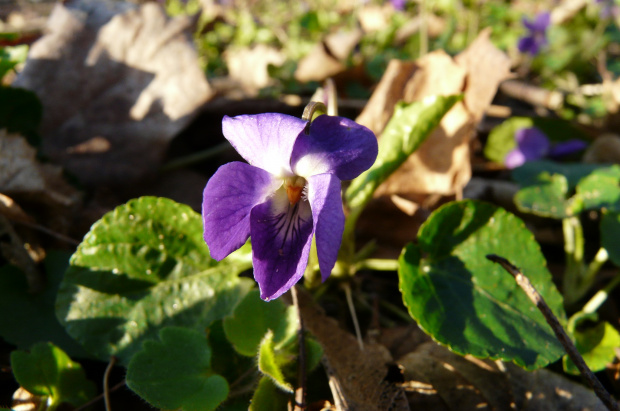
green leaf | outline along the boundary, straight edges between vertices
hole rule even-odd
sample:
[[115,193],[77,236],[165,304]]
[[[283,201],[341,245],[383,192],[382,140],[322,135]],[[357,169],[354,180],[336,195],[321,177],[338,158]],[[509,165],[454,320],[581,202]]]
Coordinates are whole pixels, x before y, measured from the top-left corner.
[[160,330],[159,335],[161,341],[149,340],[144,341],[142,350],[133,357],[128,366],[126,379],[128,387],[155,407],[166,409],[180,409],[186,411],[208,411],[216,409],[220,403],[227,398],[229,389],[227,381],[219,375],[213,373],[211,369],[211,350],[203,333],[195,330],[179,327],[168,327]]
[[294,307],[285,305],[281,300],[266,302],[260,299],[260,294],[258,290],[252,290],[246,296],[236,307],[232,316],[225,318],[223,323],[226,336],[240,354],[253,357],[257,355],[259,346],[267,331],[271,330],[274,334],[273,339],[276,349],[280,347],[295,336],[298,321]]
[[614,165],[610,167],[599,168],[580,180],[576,187],[575,201],[578,201],[583,210],[597,210],[603,208],[615,211],[620,211],[620,166]]
[[95,394],[95,385],[87,379],[79,363],[74,362],[59,348],[50,343],[37,343],[29,352],[23,351],[12,351],[11,356],[11,365],[15,378],[22,387],[34,395],[49,397],[49,410],[55,410],[61,403],[66,402],[78,407],[90,400]]
[[47,283],[41,293],[34,294],[30,293],[27,281],[24,273],[16,267],[8,265],[0,268],[0,312],[5,313],[11,312],[11,315],[0,315],[0,336],[10,343],[21,349],[28,349],[34,344],[41,341],[52,342],[72,357],[88,358],[88,355],[80,345],[68,335],[54,314],[54,307],[58,288],[68,264],[70,253],[56,251],[50,251],[45,258],[44,265]]
[[289,396],[280,390],[269,377],[262,377],[254,393],[249,407],[249,411],[263,411],[286,410]]
[[515,196],[514,200],[517,206],[521,211],[533,213],[541,216],[560,219],[581,212],[581,203],[577,200],[568,200],[580,180],[599,168],[599,165],[587,164],[561,164],[550,161],[543,160],[526,163],[512,172],[512,177],[522,188]]
[[542,315],[512,278],[501,266],[486,259],[487,254],[497,254],[519,266],[561,321],[565,322],[562,298],[552,281],[540,248],[521,220],[502,209],[490,204],[476,201],[461,201],[447,204],[435,211],[421,227],[418,236],[418,245],[408,244],[399,259],[399,282],[404,302],[412,316],[426,333],[459,354],[512,361],[527,369],[540,368],[560,358],[565,352]]
[[[576,329],[573,334],[576,347],[590,369],[594,372],[602,371],[616,356],[615,348],[620,347],[620,334],[612,325],[607,322],[600,322],[595,327],[584,330]],[[563,358],[563,366],[565,372],[575,375],[580,375],[579,371],[575,365],[566,354]]]
[[35,133],[42,119],[43,109],[42,105],[35,93],[25,89],[0,86],[0,128],[5,128],[10,132],[20,133],[28,137]]
[[273,341],[274,335],[270,329],[265,335],[259,346],[258,361],[258,366],[260,371],[267,376],[281,389],[287,392],[293,393],[293,387],[286,381],[282,367],[287,363],[286,359],[276,353],[275,345]]
[[26,61],[27,56],[28,52],[28,45],[19,45],[17,46],[10,46],[4,47],[0,49],[0,80],[11,70],[18,64]]
[[565,120],[545,118],[512,117],[492,130],[489,135],[484,150],[484,154],[489,160],[503,164],[507,154],[516,147],[515,134],[519,129],[535,127],[539,128],[552,142],[559,142],[571,139],[581,139],[587,141],[587,136],[581,131]]
[[609,258],[615,265],[620,267],[620,248],[618,245],[620,238],[620,212],[606,211],[602,213],[600,225],[601,237],[601,246],[607,251]]
[[208,249],[202,237],[202,217],[189,207],[164,198],[143,197],[118,207],[95,223],[72,257],[58,294],[56,314],[70,335],[81,343],[87,351],[105,361],[114,354],[126,365],[145,339],[156,339],[160,329],[167,326],[184,326],[201,330],[214,321],[229,315],[253,284],[249,279],[240,279],[237,274],[250,267],[248,263],[234,256],[218,262],[210,258]]
[[[319,364],[323,356],[323,350],[321,345],[315,340],[307,335],[306,334],[305,339],[306,364],[307,372],[313,371]],[[297,349],[298,344],[294,345]]]
[[450,96],[433,96],[420,101],[408,104],[402,103],[397,104],[392,117],[386,126],[379,140],[379,150],[377,159],[372,167],[352,181],[346,192],[347,203],[351,208],[360,209],[369,201],[377,187],[391,175],[425,140],[439,124],[444,115],[459,101],[464,97],[461,95],[454,95]]
[[536,184],[522,188],[514,195],[514,201],[518,209],[522,211],[532,213],[540,216],[561,219],[570,215],[570,210],[567,209],[568,184],[565,176],[558,174],[551,174],[543,172],[537,176]]

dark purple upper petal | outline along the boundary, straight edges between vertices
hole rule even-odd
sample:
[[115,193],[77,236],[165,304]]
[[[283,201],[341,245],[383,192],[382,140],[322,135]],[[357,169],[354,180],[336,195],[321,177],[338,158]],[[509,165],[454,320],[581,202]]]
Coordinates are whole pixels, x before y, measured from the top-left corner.
[[250,210],[256,205],[261,203],[282,184],[281,180],[274,179],[272,175],[262,169],[240,162],[233,162],[224,165],[218,169],[208,182],[203,193],[202,213],[204,228],[204,238],[214,259],[220,260],[243,245],[250,235]]
[[303,277],[307,263],[312,241],[313,229],[313,223],[311,210],[307,201],[302,200],[293,205],[289,203],[285,190],[282,188],[265,202],[254,207],[250,214],[250,232],[252,244],[254,276],[259,286],[262,299],[267,300],[275,299],[288,290]]
[[311,206],[313,219],[315,222],[315,230],[317,253],[323,282],[328,278],[336,262],[341,243],[345,220],[342,203],[341,190],[341,182],[335,175],[329,174],[321,174],[312,176],[308,180],[308,200]]
[[541,12],[532,20],[524,19],[522,20],[525,27],[529,30],[533,32],[545,32],[549,25],[551,20],[551,16],[549,12]]
[[561,157],[576,153],[581,151],[588,147],[587,143],[581,140],[575,139],[557,143],[551,147],[549,154],[550,157]]
[[295,117],[276,113],[265,113],[256,115],[243,115],[232,118],[225,116],[222,122],[223,134],[242,157],[252,165],[263,169],[278,177],[291,176],[290,159],[296,139],[305,127],[307,122]]
[[535,127],[525,128],[517,130],[515,134],[515,138],[518,148],[523,154],[526,160],[529,161],[539,159],[545,157],[548,153],[550,149],[550,142],[546,135],[539,129]]
[[327,173],[333,173],[341,180],[349,180],[356,177],[371,166],[375,161],[378,150],[377,139],[369,129],[348,119],[334,116],[321,115],[311,122],[309,134],[301,133],[294,146],[291,158],[291,166],[295,174],[307,178],[313,175]]

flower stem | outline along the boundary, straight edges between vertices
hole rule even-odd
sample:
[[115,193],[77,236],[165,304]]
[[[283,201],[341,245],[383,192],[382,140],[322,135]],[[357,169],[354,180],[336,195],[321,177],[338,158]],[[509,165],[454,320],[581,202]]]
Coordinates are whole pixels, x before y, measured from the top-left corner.
[[344,282],[343,287],[346,297],[348,307],[351,314],[352,319],[357,339],[360,350],[364,352],[364,347],[363,340],[361,335],[361,331],[355,309],[354,303],[353,303],[351,290],[349,282]]
[[583,260],[584,246],[584,239],[582,226],[578,216],[572,216],[563,219],[562,223],[564,238],[564,247],[566,255],[566,267],[563,282],[563,289],[566,305],[570,305],[575,302],[583,295],[580,286],[582,281],[585,276],[586,268]]
[[196,164],[216,156],[232,148],[229,142],[226,141],[210,148],[199,152],[172,160],[165,164],[160,168],[160,172],[166,172],[189,166]]
[[590,314],[596,312],[600,307],[606,300],[613,289],[620,284],[620,275],[616,275],[603,289],[598,291],[583,307],[581,311],[585,314]]
[[103,390],[105,409],[107,411],[111,410],[109,393],[110,395],[109,382],[109,376],[113,368],[117,361],[117,357],[112,356],[106,369],[104,373],[103,380]]
[[398,267],[398,260],[390,259],[366,259],[361,261],[355,265],[355,270],[358,271],[362,269],[367,269],[379,271],[397,271]]
[[301,314],[297,293],[296,286],[292,286],[291,289],[292,300],[298,315],[298,334],[299,354],[297,366],[298,368],[298,385],[295,394],[295,404],[294,411],[302,411],[306,409],[306,360],[304,327]]

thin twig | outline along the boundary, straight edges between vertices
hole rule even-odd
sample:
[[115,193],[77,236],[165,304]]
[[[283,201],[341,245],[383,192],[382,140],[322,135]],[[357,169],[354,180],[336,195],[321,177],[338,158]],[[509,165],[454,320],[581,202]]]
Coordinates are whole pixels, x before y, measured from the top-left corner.
[[356,313],[354,304],[352,299],[352,295],[350,286],[348,282],[343,283],[343,288],[345,292],[347,304],[351,315],[356,335],[359,347],[361,351],[364,351],[364,347],[363,340],[361,335],[361,331]]
[[104,374],[103,381],[103,392],[105,407],[106,411],[111,411],[110,404],[110,400],[109,396],[110,392],[109,389],[109,375],[112,369],[118,360],[116,356],[112,356],[106,369]]
[[294,285],[291,289],[292,300],[298,315],[298,339],[299,347],[298,370],[298,385],[295,394],[295,404],[294,411],[302,411],[306,410],[306,362],[305,341],[304,328],[296,288]]
[[589,368],[554,314],[546,303],[543,298],[533,286],[527,277],[516,267],[504,258],[496,255],[490,254],[485,257],[489,260],[499,264],[509,273],[514,277],[517,283],[541,312],[553,330],[557,338],[563,346],[571,360],[572,360],[595,393],[609,410],[620,411],[620,408],[618,404],[605,389]]
[[[85,410],[92,405],[104,398],[104,394],[103,393],[95,397],[88,402],[79,407],[74,409],[74,411],[83,411]],[[123,380],[108,390],[109,393],[113,392],[120,388],[126,384],[126,380]]]

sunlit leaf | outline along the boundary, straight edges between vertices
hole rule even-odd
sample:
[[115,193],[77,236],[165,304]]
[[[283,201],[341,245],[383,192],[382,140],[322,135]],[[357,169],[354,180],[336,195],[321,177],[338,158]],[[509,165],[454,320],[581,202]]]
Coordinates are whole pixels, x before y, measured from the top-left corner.
[[137,353],[129,363],[126,380],[128,387],[154,406],[165,409],[180,409],[184,411],[208,411],[216,409],[223,400],[227,399],[229,389],[227,381],[219,375],[213,373],[211,369],[211,351],[204,333],[186,328],[176,327],[167,327],[159,331],[160,341],[150,340],[144,341],[142,350]]
[[276,349],[295,335],[297,324],[297,317],[294,307],[285,305],[281,300],[266,302],[260,299],[260,294],[258,290],[252,290],[236,307],[233,315],[224,319],[224,329],[228,339],[239,353],[246,356],[257,356],[259,346],[267,331],[271,330],[274,334],[273,339]]
[[262,377],[253,395],[249,408],[250,411],[264,411],[283,410],[287,409],[287,405],[289,398],[286,393],[282,392],[269,377]]
[[[236,255],[219,262],[212,259],[202,237],[202,217],[189,207],[164,198],[143,197],[118,207],[95,223],[70,260],[70,266],[60,287],[57,302],[57,316],[70,335],[81,343],[87,351],[105,361],[113,354],[126,364],[144,340],[157,338],[160,329],[167,326],[185,326],[202,330],[212,322],[229,315],[251,286],[251,280],[238,278],[238,273],[250,267],[246,259]],[[248,253],[245,247],[237,253]]]
[[393,116],[388,123],[379,140],[379,150],[377,159],[371,168],[352,181],[346,192],[346,199],[349,206],[353,208],[360,208],[364,206],[379,185],[389,177],[426,139],[439,124],[444,115],[458,102],[462,99],[462,95],[453,95],[451,96],[433,96],[420,101],[408,104],[402,103],[396,105]]
[[74,362],[59,348],[50,343],[38,343],[31,348],[30,352],[24,351],[12,351],[11,356],[11,365],[15,378],[21,386],[32,394],[48,397],[49,410],[54,411],[62,402],[67,402],[75,406],[79,406],[85,403],[95,395],[95,385],[87,379],[79,363]]
[[495,358],[513,362],[527,369],[541,368],[560,358],[564,351],[542,315],[512,278],[502,267],[487,260],[486,255],[495,254],[504,257],[519,267],[543,296],[560,321],[565,322],[562,297],[553,283],[540,248],[521,220],[502,209],[487,203],[472,201],[462,201],[448,204],[436,210],[420,229],[417,244],[409,244],[401,255],[399,263],[400,290],[411,315],[425,332],[457,353],[473,355],[482,358]]
[[[613,361],[616,356],[616,350],[620,345],[620,334],[612,325],[607,322],[601,322],[594,327],[583,330],[577,329],[573,333],[576,347],[590,369],[594,372],[603,371],[607,365]],[[580,371],[566,354],[563,358],[563,366],[565,372],[575,375],[580,375]]]
[[275,345],[273,341],[274,335],[270,330],[264,337],[259,346],[258,363],[259,370],[268,377],[281,389],[287,392],[293,392],[293,387],[286,381],[282,367],[285,363],[282,357],[276,352]]

